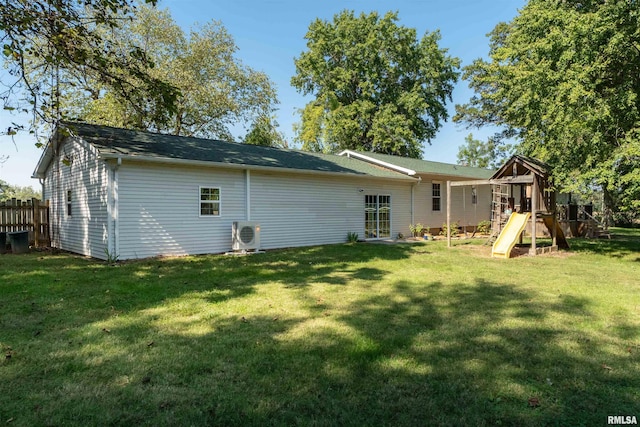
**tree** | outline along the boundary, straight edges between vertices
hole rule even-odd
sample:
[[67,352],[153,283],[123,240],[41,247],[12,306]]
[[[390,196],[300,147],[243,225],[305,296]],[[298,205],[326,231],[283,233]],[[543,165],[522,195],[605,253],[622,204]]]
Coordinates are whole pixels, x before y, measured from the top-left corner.
[[297,138],[307,150],[332,152],[342,149],[352,149],[415,157],[421,157],[421,143],[430,141],[448,116],[445,104],[451,97],[453,87],[458,77],[459,59],[447,55],[447,51],[438,46],[439,32],[427,33],[418,41],[415,30],[397,25],[398,15],[390,12],[381,17],[375,12],[356,17],[352,11],[344,11],[334,16],[333,23],[317,20],[312,23],[306,36],[308,49],[295,60],[296,74],[291,81],[293,86],[306,95],[313,95],[315,99],[307,104],[301,112],[301,123],[296,127]]
[[[0,94],[5,109],[33,113],[33,128],[39,123],[54,123],[61,118],[59,106],[60,91],[58,86],[60,74],[71,69],[86,72],[128,101],[144,99],[158,121],[164,121],[175,109],[175,103],[178,93],[175,87],[153,76],[149,72],[153,64],[141,49],[136,46],[128,46],[126,50],[118,49],[102,37],[106,28],[113,30],[128,19],[135,8],[135,0],[29,0],[6,0],[0,3],[0,36],[9,77],[2,82],[7,89]],[[13,124],[4,132],[12,135],[24,125]],[[133,109],[139,106],[136,102],[128,102]],[[157,0],[145,0],[146,3],[156,4]]]
[[180,90],[175,109],[160,119],[143,99],[137,99],[130,103],[116,90],[107,85],[101,85],[95,74],[72,68],[64,74],[64,81],[69,82],[63,87],[61,105],[68,114],[92,123],[128,128],[158,131],[170,134],[234,140],[230,127],[243,123],[247,126],[261,116],[271,114],[277,101],[273,84],[265,74],[245,66],[234,57],[237,48],[232,38],[220,22],[213,21],[186,34],[173,20],[168,11],[142,6],[136,10],[132,20],[124,23],[118,29],[106,31],[102,38],[116,48],[124,50],[131,45],[138,46],[145,56],[154,62],[154,68],[148,72],[155,78],[169,83]]
[[457,156],[458,164],[475,167],[497,169],[512,155],[512,146],[501,141],[497,141],[493,138],[489,138],[486,142],[481,141],[473,138],[473,134],[470,133],[465,139],[465,144],[460,146]]
[[567,190],[578,191],[596,184],[604,190],[605,205],[618,212],[637,212],[640,186],[636,169],[640,161],[638,146],[640,131],[640,11],[637,0],[588,1],[568,0],[530,0],[513,21],[499,24],[491,33],[489,60],[477,60],[463,71],[476,93],[469,103],[459,106],[454,120],[477,126],[488,124],[502,126],[503,132],[496,137],[516,138],[519,152],[540,158],[553,166],[555,181]]
[[33,198],[41,199],[41,192],[34,189],[30,186],[13,186],[2,180],[0,180],[0,201],[5,201],[10,199],[15,198],[19,200],[30,200]]
[[245,137],[243,142],[247,144],[284,148],[288,148],[288,145],[282,133],[277,130],[278,125],[274,118],[271,116],[262,115],[257,118],[250,130]]

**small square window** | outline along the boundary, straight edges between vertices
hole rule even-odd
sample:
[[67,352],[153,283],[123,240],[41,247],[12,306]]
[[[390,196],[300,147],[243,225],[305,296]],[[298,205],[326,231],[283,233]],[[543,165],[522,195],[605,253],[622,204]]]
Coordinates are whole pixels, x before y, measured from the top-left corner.
[[220,188],[204,187],[200,187],[200,216],[220,216],[221,202],[221,195]]

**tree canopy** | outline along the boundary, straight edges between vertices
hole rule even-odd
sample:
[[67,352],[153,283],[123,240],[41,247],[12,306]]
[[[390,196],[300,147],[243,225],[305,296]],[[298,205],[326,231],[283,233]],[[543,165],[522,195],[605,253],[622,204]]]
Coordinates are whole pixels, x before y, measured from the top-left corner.
[[[174,22],[168,11],[147,7],[140,7],[135,13],[134,19],[106,37],[114,43],[139,46],[155,65],[149,74],[178,88],[180,92],[175,109],[166,121],[160,121],[148,110],[121,107],[125,105],[119,93],[110,88],[95,93],[95,82],[90,80],[84,90],[86,94],[98,95],[84,104],[77,113],[87,121],[123,127],[154,130],[173,134],[234,140],[230,127],[244,124],[246,128],[261,118],[271,114],[277,102],[276,91],[273,84],[266,74],[250,69],[234,56],[238,49],[232,37],[220,22],[212,21],[198,28],[192,29],[188,35]],[[76,80],[76,87],[81,87],[82,78]]]
[[465,69],[464,74],[475,94],[468,104],[458,106],[454,120],[478,127],[486,124],[502,126],[503,131],[497,138],[513,138],[519,143],[518,150],[547,162],[553,167],[556,182],[569,191],[583,190],[596,185],[603,188],[606,206],[622,213],[637,214],[640,210],[640,145],[640,8],[637,0],[586,1],[582,0],[531,0],[511,22],[498,24],[491,33],[489,60],[478,59]]
[[243,142],[247,144],[276,147],[281,148],[288,148],[288,144],[283,134],[278,129],[278,124],[274,117],[265,115],[260,115],[254,122],[248,133],[246,135]]
[[[135,9],[136,0],[29,0],[7,0],[0,3],[0,39],[3,45],[3,53],[8,72],[1,82],[5,88],[0,94],[5,109],[15,109],[33,114],[35,123],[53,123],[60,118],[59,74],[68,70],[79,70],[90,75],[102,84],[107,85],[133,108],[141,108],[137,101],[144,100],[144,108],[151,111],[158,121],[162,121],[175,111],[178,89],[149,73],[154,64],[138,46],[130,45],[123,49],[103,37],[106,31],[115,29],[129,18]],[[21,124],[14,124],[3,133],[14,134]],[[145,3],[155,4],[158,0],[145,0]]]
[[36,191],[33,187],[29,186],[24,186],[12,185],[0,179],[0,202],[8,200],[15,198],[19,200],[29,200],[33,198],[41,199],[42,196],[40,191]]
[[334,16],[333,22],[314,20],[305,37],[308,49],[295,59],[296,74],[291,81],[293,86],[306,95],[311,95],[315,98],[301,110],[301,121],[296,127],[297,139],[303,144],[303,148],[316,151],[334,152],[341,149],[363,150],[412,157],[421,157],[421,143],[430,142],[448,115],[445,104],[449,100],[458,77],[459,59],[447,55],[447,50],[439,47],[440,36],[438,32],[427,33],[418,41],[416,30],[398,25],[398,14],[389,12],[382,16],[375,12],[355,16],[353,11],[344,11]]
[[497,169],[512,155],[512,146],[501,141],[497,141],[493,138],[490,138],[485,142],[475,139],[471,133],[465,137],[465,143],[459,147],[457,156],[458,164],[466,166]]
[[[271,114],[277,101],[275,88],[267,76],[243,65],[234,55],[237,50],[234,40],[221,23],[214,21],[192,30],[188,35],[174,22],[169,11],[141,5],[134,12],[131,20],[124,21],[118,28],[101,27],[96,30],[104,42],[125,54],[129,46],[135,46],[155,65],[147,71],[151,77],[168,83],[179,90],[174,107],[161,116],[155,113],[154,105],[149,103],[145,97],[124,94],[109,84],[104,84],[94,72],[78,67],[69,67],[60,74],[60,108],[66,116],[80,119],[92,123],[128,128],[157,131],[170,134],[234,140],[231,128],[244,124],[246,129],[262,117]],[[33,67],[35,73],[39,67]]]

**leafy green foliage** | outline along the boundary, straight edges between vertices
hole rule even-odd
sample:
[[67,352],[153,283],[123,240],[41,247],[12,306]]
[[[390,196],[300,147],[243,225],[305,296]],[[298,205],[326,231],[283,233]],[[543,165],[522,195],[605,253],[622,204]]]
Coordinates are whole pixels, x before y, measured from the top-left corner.
[[[112,90],[133,109],[144,108],[151,111],[156,121],[163,122],[176,110],[176,102],[179,92],[175,87],[150,73],[153,63],[140,47],[128,44],[123,50],[104,37],[105,33],[115,29],[129,18],[135,9],[133,0],[102,0],[70,1],[33,0],[29,1],[9,0],[0,3],[0,29],[3,45],[3,54],[8,71],[1,79],[6,89],[0,96],[6,108],[31,113],[35,116],[33,128],[42,123],[52,124],[65,116],[60,108],[60,88],[56,82],[60,82],[61,73],[69,72],[81,76],[89,76]],[[4,133],[11,135],[24,126],[15,124]],[[155,4],[157,0],[145,0],[145,3]],[[136,102],[144,99],[144,104]]]
[[[453,237],[457,237],[459,233],[459,225],[457,221],[450,224],[451,227],[450,236]],[[443,223],[441,228],[440,235],[446,236],[448,228],[446,223]]]
[[24,186],[11,185],[4,181],[0,179],[0,201],[8,200],[14,198],[25,201],[33,198],[40,199],[42,198],[41,192],[36,190],[30,186]]
[[347,235],[347,242],[350,243],[354,243],[358,242],[359,237],[358,233],[354,232],[348,232]]
[[459,147],[457,158],[459,164],[466,166],[497,169],[512,155],[513,147],[505,142],[490,138],[485,142],[473,138],[473,134],[469,134],[465,139],[465,143]]
[[273,117],[262,115],[260,115],[253,124],[250,130],[245,137],[243,142],[247,144],[276,147],[283,148],[287,148],[288,146],[283,134],[277,130],[277,123]]
[[464,75],[477,94],[465,105],[458,106],[455,119],[476,127],[488,124],[500,126],[504,129],[498,137],[516,138],[522,153],[540,158],[553,166],[556,182],[568,190],[579,191],[598,184],[604,191],[606,206],[619,212],[636,210],[640,184],[633,166],[640,163],[637,146],[640,127],[640,74],[637,67],[640,62],[640,9],[636,1],[619,0],[600,2],[531,0],[510,23],[500,23],[491,33],[490,59],[477,61],[465,68]]
[[[132,20],[124,22],[118,29],[105,32],[104,39],[122,51],[129,45],[139,46],[144,55],[153,61],[154,67],[149,72],[154,77],[168,82],[180,90],[175,109],[163,120],[158,120],[153,108],[143,99],[132,100],[135,105],[127,103],[120,93],[107,86],[101,86],[99,80],[85,74],[68,74],[68,80],[73,83],[65,88],[64,107],[68,107],[74,115],[92,123],[103,124],[119,127],[159,131],[170,134],[234,140],[230,127],[239,124],[253,124],[255,132],[253,141],[268,138],[275,144],[279,143],[276,125],[270,118],[277,100],[275,88],[267,76],[244,65],[234,55],[238,49],[232,37],[220,22],[213,21],[192,30],[188,35],[175,23],[168,11],[147,7],[138,7]],[[267,134],[258,134],[266,130]]]
[[306,95],[316,97],[301,110],[301,123],[296,127],[297,138],[307,150],[333,152],[343,149],[370,151],[418,158],[421,154],[421,144],[432,139],[448,115],[445,104],[450,99],[453,86],[458,77],[459,59],[447,55],[446,49],[441,49],[438,44],[440,37],[439,32],[427,33],[418,41],[415,29],[399,26],[397,13],[388,13],[381,17],[375,12],[356,17],[352,11],[344,11],[334,16],[333,22],[317,20],[311,23],[306,37],[308,49],[295,60],[296,74],[291,81],[293,86]]
[[477,225],[477,232],[483,234],[488,234],[491,230],[491,222],[488,220],[482,220],[484,221],[480,221]]
[[411,224],[410,223],[409,228],[413,236],[416,237],[422,236],[424,232],[428,232],[429,229],[424,227],[422,223],[418,223],[416,224]]

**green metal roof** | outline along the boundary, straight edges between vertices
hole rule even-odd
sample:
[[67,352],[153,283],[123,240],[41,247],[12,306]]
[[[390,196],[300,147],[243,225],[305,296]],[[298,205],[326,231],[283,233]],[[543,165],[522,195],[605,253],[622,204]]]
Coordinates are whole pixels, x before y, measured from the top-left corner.
[[[349,174],[354,175],[385,178],[415,180],[404,174],[355,159],[340,156],[296,150],[282,149],[199,138],[169,135],[143,131],[129,130],[104,126],[73,122],[63,124],[69,131],[72,136],[78,136],[98,149],[99,153],[105,157],[124,157],[156,160],[169,159],[177,159],[186,161],[203,162],[260,168],[264,167],[291,170]],[[44,170],[40,164],[36,170]]]
[[419,159],[395,156],[370,152],[355,152],[361,155],[369,157],[373,159],[393,164],[404,168],[411,169],[422,175],[434,175],[465,178],[476,179],[488,179],[494,174],[495,170],[437,162]]

